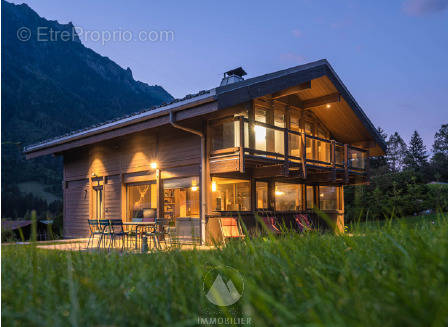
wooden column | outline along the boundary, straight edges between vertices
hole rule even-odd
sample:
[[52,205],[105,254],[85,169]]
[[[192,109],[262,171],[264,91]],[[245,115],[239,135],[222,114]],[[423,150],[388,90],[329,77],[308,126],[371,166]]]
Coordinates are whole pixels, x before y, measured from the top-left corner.
[[250,182],[250,203],[251,211],[256,211],[257,207],[256,187],[256,182],[255,178],[251,177]]
[[284,166],[284,172],[285,176],[289,176],[289,163],[290,165],[289,158],[289,135],[288,131],[290,130],[290,111],[288,106],[286,106],[285,109],[285,126],[286,130],[284,132],[284,161],[285,159]]
[[249,147],[250,149],[254,149],[255,147],[255,135],[254,131],[255,111],[255,104],[253,100],[252,100],[248,109],[248,117],[249,121],[248,125],[249,143]]
[[[271,152],[276,152],[275,149],[275,130],[266,128],[266,151]],[[266,123],[270,125],[274,125],[274,107],[273,100],[270,100],[269,110],[266,111]]]
[[163,181],[161,177],[161,173],[160,169],[156,169],[156,179],[157,199],[157,217],[159,218],[163,218],[164,216],[164,198]]
[[335,180],[336,180],[336,165],[335,148],[335,141],[331,139],[330,158],[332,165],[333,170],[332,171],[332,179]]
[[275,211],[275,184],[273,180],[270,180],[268,183],[268,208],[271,210]]
[[244,137],[244,122],[243,117],[240,117],[239,122],[239,135],[240,141],[239,160],[239,169],[241,173],[244,173],[245,170],[244,153],[245,142]]
[[348,157],[349,159],[349,155],[348,150],[349,152],[348,144],[344,144],[344,164],[345,180],[345,184],[348,184],[349,182],[349,162]]
[[303,179],[305,179],[307,178],[306,159],[306,137],[304,132],[302,132],[301,137],[302,159],[301,157],[302,171],[302,175]]

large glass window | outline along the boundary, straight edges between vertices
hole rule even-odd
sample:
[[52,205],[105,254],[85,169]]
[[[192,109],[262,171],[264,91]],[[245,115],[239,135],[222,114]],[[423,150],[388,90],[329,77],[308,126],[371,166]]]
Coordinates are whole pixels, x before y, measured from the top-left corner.
[[212,151],[229,148],[236,147],[240,145],[239,135],[240,136],[239,130],[239,126],[240,122],[236,121],[232,118],[222,121],[217,124],[212,126]]
[[200,212],[199,201],[200,197],[199,184],[199,177],[191,177],[189,178],[184,178],[165,180],[163,181],[164,191],[164,214],[165,218],[172,219],[183,217],[190,217],[199,218]]
[[250,182],[246,180],[233,179],[225,178],[213,178],[212,183],[212,209],[215,211],[250,211]]
[[256,200],[257,198],[256,207],[259,209],[264,209],[268,208],[268,183],[266,182],[256,182]]
[[275,183],[275,200],[276,210],[281,211],[294,211],[303,209],[302,200],[302,196],[301,185],[297,184],[281,183]]
[[306,186],[306,205],[307,209],[311,209],[314,208],[315,204],[314,189],[314,187],[312,186]]
[[154,218],[156,213],[157,205],[157,195],[156,186],[155,182],[146,182],[142,183],[128,184],[127,187],[127,219],[132,221],[132,218]]
[[339,191],[340,193],[340,188],[335,186],[320,186],[319,189],[319,195],[320,209],[323,210],[341,210],[340,196]]

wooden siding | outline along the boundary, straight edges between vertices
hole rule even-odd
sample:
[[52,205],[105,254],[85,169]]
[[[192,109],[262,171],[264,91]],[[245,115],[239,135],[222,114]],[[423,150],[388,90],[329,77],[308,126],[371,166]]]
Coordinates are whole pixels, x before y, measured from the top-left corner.
[[104,186],[104,195],[105,217],[107,219],[122,219],[121,204],[121,175],[114,175],[112,176],[108,176],[106,184]]
[[124,183],[129,182],[154,180],[155,172],[150,167],[151,162],[156,161],[162,172],[162,178],[172,178],[186,176],[199,175],[200,153],[200,137],[168,126],[160,131],[147,131],[108,141],[103,142],[79,149],[64,152],[64,237],[87,237],[89,233],[87,221],[93,212],[93,199],[91,195],[90,178],[94,175],[105,178],[104,191],[105,219],[117,219],[122,218],[125,199],[125,190]]
[[64,188],[64,237],[72,238],[81,237],[87,237],[89,234],[88,220],[90,216],[90,212],[89,201],[91,193],[89,179],[84,179],[82,180],[77,180],[66,182]]

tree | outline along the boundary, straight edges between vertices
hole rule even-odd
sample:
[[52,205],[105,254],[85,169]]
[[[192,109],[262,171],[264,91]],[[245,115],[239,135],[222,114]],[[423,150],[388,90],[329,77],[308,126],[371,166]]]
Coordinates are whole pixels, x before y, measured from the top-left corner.
[[435,180],[440,181],[448,182],[448,124],[443,124],[439,130],[435,135],[433,147],[433,156],[431,160],[431,169]]
[[386,156],[389,167],[391,171],[396,172],[400,171],[402,169],[407,149],[406,144],[399,134],[396,132],[390,136],[387,142],[387,156]]
[[441,153],[445,155],[446,156],[448,156],[448,124],[443,124],[439,130],[435,135],[434,140],[433,149],[433,153]]
[[[370,172],[372,176],[380,175],[385,173],[388,171],[387,152],[387,145],[386,143],[386,148],[385,155],[378,156],[369,158],[369,164]],[[387,135],[385,131],[380,127],[378,127],[377,130],[378,132],[385,141],[387,140]]]
[[426,168],[428,164],[428,156],[427,152],[426,147],[423,142],[423,140],[417,131],[414,131],[407,149],[406,154],[404,161],[405,168],[409,169],[413,169],[413,170],[422,172],[422,170]]

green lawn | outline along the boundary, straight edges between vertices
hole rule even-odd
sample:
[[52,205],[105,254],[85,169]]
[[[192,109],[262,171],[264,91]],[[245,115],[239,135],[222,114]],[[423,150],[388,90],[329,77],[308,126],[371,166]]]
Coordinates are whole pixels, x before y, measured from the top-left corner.
[[[148,255],[80,253],[70,253],[37,249],[33,246],[2,246],[2,323],[6,326],[34,325],[39,326],[137,326],[166,325],[189,326],[198,324],[198,317],[246,317],[256,326],[322,325],[327,326],[448,326],[448,216],[440,215],[407,219],[379,224],[363,224],[351,226],[350,235],[341,236],[309,234],[304,236],[292,233],[281,238],[266,238],[234,243],[221,250],[207,251],[173,251]],[[240,300],[231,306],[220,309],[209,302],[203,293],[203,276],[210,268],[221,265],[231,266],[239,271],[244,280],[244,291]]]

